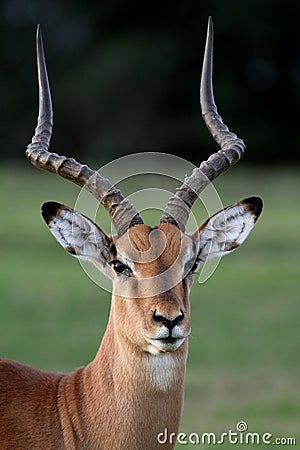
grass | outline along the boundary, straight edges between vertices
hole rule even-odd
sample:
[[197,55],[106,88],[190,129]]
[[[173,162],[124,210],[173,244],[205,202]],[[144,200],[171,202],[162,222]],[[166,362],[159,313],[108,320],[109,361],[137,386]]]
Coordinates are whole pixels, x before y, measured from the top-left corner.
[[[250,432],[271,433],[276,437],[296,437],[299,443],[300,392],[299,323],[300,310],[299,293],[299,239],[300,221],[299,204],[300,178],[295,170],[287,168],[283,170],[234,170],[220,178],[215,184],[224,204],[229,204],[242,197],[255,193],[262,195],[265,201],[264,213],[256,228],[241,249],[223,259],[213,276],[201,286],[196,281],[191,294],[192,316],[192,333],[187,371],[185,408],[181,428],[184,433],[223,432],[235,429],[237,421],[246,420]],[[90,281],[75,259],[64,253],[47,230],[39,214],[40,204],[46,200],[57,200],[73,206],[79,189],[71,184],[27,166],[13,170],[9,165],[0,169],[1,182],[0,261],[0,355],[50,370],[70,370],[87,363],[93,358],[105,329],[109,310],[109,295]],[[103,212],[100,218],[101,224],[108,228],[108,221]],[[194,448],[198,446],[191,444],[176,447]],[[233,448],[244,448],[240,444]]]

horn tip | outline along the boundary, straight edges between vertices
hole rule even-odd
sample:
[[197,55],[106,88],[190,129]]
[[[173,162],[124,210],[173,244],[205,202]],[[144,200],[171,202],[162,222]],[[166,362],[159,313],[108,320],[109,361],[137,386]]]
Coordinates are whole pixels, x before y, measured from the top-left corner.
[[43,47],[42,36],[42,29],[40,24],[37,25],[36,38],[36,42],[37,50],[41,49]]
[[209,16],[208,20],[207,35],[209,37],[213,35],[213,21],[212,16]]

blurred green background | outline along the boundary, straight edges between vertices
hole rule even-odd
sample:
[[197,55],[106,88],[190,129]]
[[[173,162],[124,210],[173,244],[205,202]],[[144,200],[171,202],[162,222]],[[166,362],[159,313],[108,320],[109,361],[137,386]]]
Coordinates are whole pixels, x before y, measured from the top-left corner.
[[[187,371],[185,408],[181,430],[185,432],[222,432],[233,429],[239,420],[247,421],[250,432],[269,432],[278,437],[297,437],[299,443],[300,393],[299,326],[300,303],[299,298],[299,237],[300,221],[299,210],[295,207],[299,202],[300,181],[297,169],[245,169],[237,167],[217,181],[216,186],[225,204],[230,204],[238,198],[257,192],[265,198],[265,208],[263,214],[249,238],[239,250],[223,259],[213,276],[204,285],[199,285],[196,278],[191,297],[192,315],[192,333]],[[0,193],[2,211],[0,232],[1,258],[0,284],[1,288],[0,307],[0,347],[1,355],[49,370],[67,371],[88,363],[95,354],[106,325],[109,308],[109,295],[89,280],[76,259],[65,253],[52,237],[39,214],[42,201],[55,199],[73,205],[78,192],[78,188],[50,174],[39,171],[29,165],[13,169],[9,166],[3,167],[0,172],[3,188]],[[102,207],[98,223],[107,228],[108,220]]]
[[[197,164],[217,148],[199,117],[198,89],[208,14],[213,16],[215,29],[215,83],[216,99],[225,122],[247,142],[247,151],[240,164],[214,183],[225,206],[252,193],[264,196],[265,206],[262,217],[242,248],[222,260],[216,272],[204,285],[195,284],[192,291],[192,334],[187,371],[185,407],[181,429],[184,433],[223,432],[234,428],[241,419],[248,423],[249,431],[296,437],[300,443],[299,272],[300,191],[298,133],[300,81],[299,3],[295,1],[165,1],[158,4],[116,0],[108,2],[42,0],[38,1],[2,0],[0,4],[1,99],[0,136],[1,221],[0,226],[0,355],[50,370],[71,370],[90,361],[94,357],[106,325],[109,308],[109,296],[90,281],[76,260],[63,252],[47,230],[39,214],[40,205],[47,200],[56,200],[74,206],[79,189],[65,181],[31,167],[24,159],[24,150],[33,133],[37,108],[34,39],[36,23],[42,24],[54,104],[55,124],[52,149],[85,162],[94,161],[95,168],[122,155],[145,151],[157,151],[176,154]],[[101,226],[109,227],[105,212],[99,216]]]

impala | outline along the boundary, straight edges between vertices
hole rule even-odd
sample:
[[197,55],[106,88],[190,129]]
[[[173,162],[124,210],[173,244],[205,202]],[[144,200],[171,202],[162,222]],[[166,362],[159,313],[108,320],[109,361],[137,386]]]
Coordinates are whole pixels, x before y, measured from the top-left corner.
[[[203,119],[220,149],[185,178],[184,183],[169,200],[156,227],[152,228],[145,224],[136,208],[105,178],[85,165],[48,151],[52,130],[52,104],[45,62],[40,27],[37,32],[37,55],[39,90],[39,110],[37,127],[26,154],[31,163],[40,168],[56,173],[89,191],[108,210],[116,230],[116,236],[109,236],[89,219],[78,212],[62,204],[49,202],[42,205],[42,214],[51,232],[66,251],[76,257],[90,261],[111,279],[113,287],[109,320],[97,355],[91,363],[69,374],[44,372],[3,358],[0,363],[0,450],[121,449],[155,449],[160,447],[157,436],[166,429],[175,436],[178,432],[183,404],[185,370],[190,330],[190,313],[189,296],[195,270],[210,257],[221,256],[233,251],[245,240],[262,210],[262,200],[258,197],[250,197],[239,201],[212,216],[192,234],[188,235],[185,230],[191,207],[197,197],[209,182],[240,159],[245,149],[243,141],[229,131],[217,112],[212,89],[212,54],[213,38],[212,23],[209,19],[201,82],[200,97]],[[168,442],[164,448],[173,448],[175,444]]]

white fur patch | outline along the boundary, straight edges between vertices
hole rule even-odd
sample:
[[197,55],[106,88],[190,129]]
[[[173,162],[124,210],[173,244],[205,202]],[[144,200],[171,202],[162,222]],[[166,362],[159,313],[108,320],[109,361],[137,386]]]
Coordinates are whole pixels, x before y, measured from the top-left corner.
[[150,353],[145,359],[144,372],[148,379],[151,385],[156,389],[162,391],[166,391],[177,381],[178,377],[178,369],[180,365],[180,362],[178,358],[175,354],[165,353],[160,353],[155,355]]
[[[170,332],[168,328],[165,326],[163,326],[159,328],[155,334],[155,338],[158,339],[168,338]],[[184,333],[178,325],[174,325],[176,326],[172,329],[171,336],[173,338],[182,338],[186,337]]]

